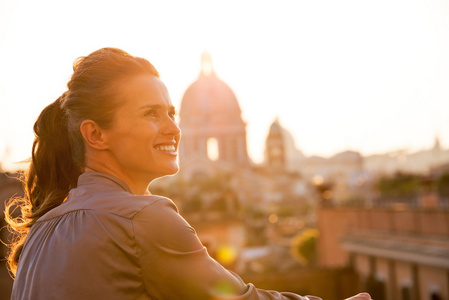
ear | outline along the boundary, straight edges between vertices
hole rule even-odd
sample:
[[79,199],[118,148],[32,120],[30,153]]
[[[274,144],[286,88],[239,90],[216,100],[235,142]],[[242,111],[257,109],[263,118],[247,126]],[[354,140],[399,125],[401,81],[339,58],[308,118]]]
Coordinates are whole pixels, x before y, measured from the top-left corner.
[[86,144],[86,146],[88,146],[94,149],[100,150],[104,150],[108,148],[104,134],[102,129],[95,121],[91,120],[85,120],[81,123],[80,127],[80,131],[83,137]]

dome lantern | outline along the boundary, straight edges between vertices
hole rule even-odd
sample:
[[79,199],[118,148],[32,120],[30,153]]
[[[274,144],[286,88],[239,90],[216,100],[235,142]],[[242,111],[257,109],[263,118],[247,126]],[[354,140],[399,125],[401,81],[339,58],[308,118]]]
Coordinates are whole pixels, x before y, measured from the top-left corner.
[[212,58],[209,52],[205,51],[204,51],[201,57],[201,74],[206,76],[210,76],[214,74],[215,74],[213,67]]

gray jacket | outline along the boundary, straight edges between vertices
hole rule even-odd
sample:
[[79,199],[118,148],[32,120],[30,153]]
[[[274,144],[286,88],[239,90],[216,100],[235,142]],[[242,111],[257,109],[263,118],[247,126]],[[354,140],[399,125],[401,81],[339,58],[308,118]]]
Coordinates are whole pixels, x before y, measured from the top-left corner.
[[227,270],[210,257],[191,226],[179,215],[176,207],[172,201],[164,197],[133,195],[127,185],[117,178],[99,172],[86,172],[80,176],[77,188],[71,190],[68,199],[61,205],[51,210],[34,224],[29,233],[20,259],[12,293],[12,300],[21,299],[85,299],[121,299],[196,299],[308,299],[291,293],[282,293],[257,289],[251,284],[246,284],[235,274]]

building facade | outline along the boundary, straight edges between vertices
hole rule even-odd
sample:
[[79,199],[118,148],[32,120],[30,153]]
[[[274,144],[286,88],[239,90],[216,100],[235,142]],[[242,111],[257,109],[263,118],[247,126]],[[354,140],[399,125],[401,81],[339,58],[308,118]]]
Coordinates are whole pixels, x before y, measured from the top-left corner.
[[449,211],[444,209],[414,208],[327,208],[323,207],[318,210],[318,227],[320,234],[318,247],[319,263],[325,267],[337,267],[347,265],[352,266],[361,277],[359,289],[369,291],[373,299],[386,300],[436,300],[449,299]]

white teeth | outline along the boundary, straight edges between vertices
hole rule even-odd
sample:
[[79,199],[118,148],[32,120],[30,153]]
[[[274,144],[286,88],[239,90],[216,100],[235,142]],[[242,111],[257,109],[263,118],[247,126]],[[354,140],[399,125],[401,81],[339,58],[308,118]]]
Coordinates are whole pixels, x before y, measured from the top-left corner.
[[175,146],[173,145],[161,145],[154,147],[158,150],[163,151],[169,151],[174,152],[175,150]]

